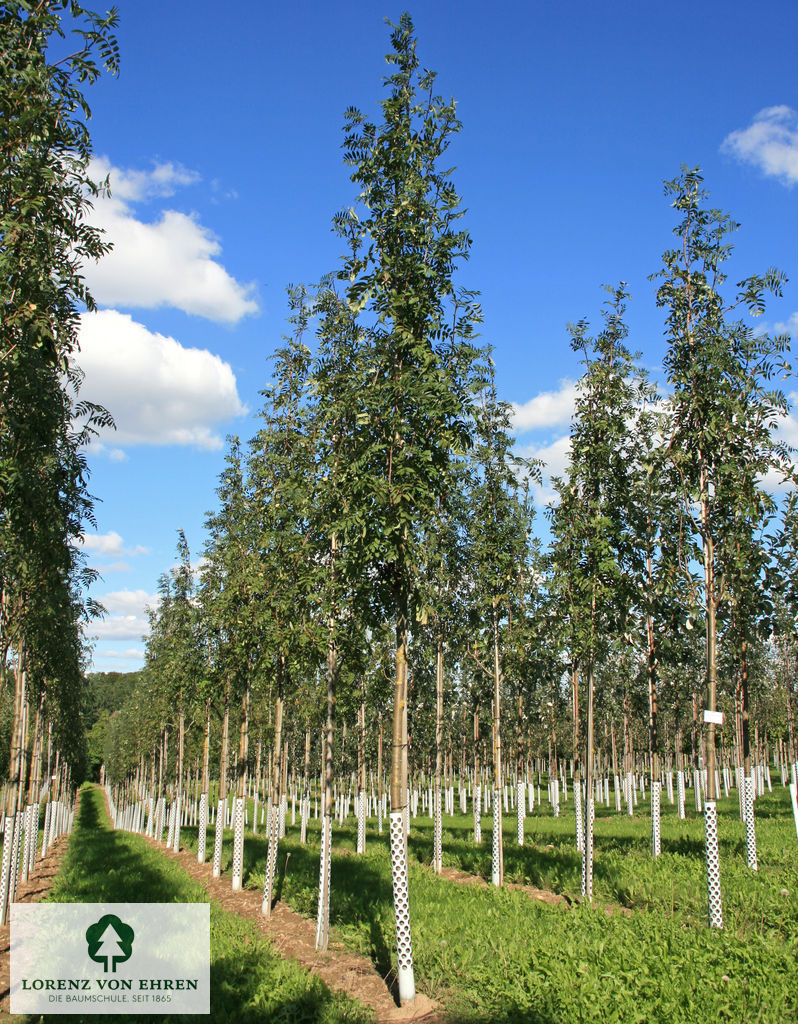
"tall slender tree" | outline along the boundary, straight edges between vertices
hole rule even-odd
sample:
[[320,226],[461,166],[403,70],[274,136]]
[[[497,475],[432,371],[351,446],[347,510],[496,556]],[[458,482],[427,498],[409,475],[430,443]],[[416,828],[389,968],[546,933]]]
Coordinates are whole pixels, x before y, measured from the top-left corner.
[[504,633],[523,622],[524,610],[513,606],[514,586],[520,568],[528,562],[529,527],[528,508],[521,489],[521,475],[539,472],[536,467],[512,453],[514,441],[510,431],[510,405],[498,400],[492,364],[489,382],[482,395],[476,414],[476,440],[471,461],[473,469],[468,505],[469,572],[473,582],[471,598],[474,636],[480,651],[472,650],[472,658],[491,682],[493,783],[492,790],[493,829],[492,854],[492,882],[499,887],[503,882],[502,792],[504,779],[502,734],[503,676],[502,664]]
[[[76,398],[82,377],[73,360],[77,353],[80,311],[93,306],[82,277],[84,261],[101,257],[109,248],[90,222],[91,199],[101,190],[88,173],[91,150],[84,85],[94,82],[103,69],[115,74],[118,66],[114,10],[103,18],[74,1],[32,4],[11,0],[0,9],[0,263],[0,685],[5,684],[6,668],[14,680],[16,710],[20,713],[56,668],[62,687],[63,708],[53,685],[46,706],[59,723],[69,722],[69,756],[75,755],[74,737],[83,732],[73,714],[80,705],[72,693],[82,673],[83,642],[77,624],[91,608],[82,589],[91,579],[74,547],[86,523],[93,523],[85,457],[80,450],[93,431],[112,422],[104,409]],[[71,20],[77,45],[60,61],[53,56]],[[22,721],[15,720],[13,732],[19,738]]]
[[456,223],[462,215],[459,197],[440,161],[459,125],[454,104],[435,95],[435,74],[420,69],[411,17],[404,13],[392,30],[392,50],[386,58],[393,70],[385,82],[390,94],[381,102],[383,121],[377,126],[354,108],[346,113],[345,159],[360,190],[357,208],[337,222],[350,241],[350,252],[341,272],[350,306],[361,315],[366,366],[370,368],[368,387],[351,399],[358,412],[358,454],[348,481],[352,506],[363,509],[363,552],[379,576],[374,598],[395,625],[395,673],[390,784],[392,869],[397,930],[399,990],[402,1003],[415,998],[407,884],[407,866],[403,820],[407,800],[402,767],[407,744],[408,650],[424,530],[434,517],[453,453],[468,446],[469,369],[474,357],[472,334],[479,312],[473,295],[455,292],[452,280],[455,265],[468,254],[470,238]]
[[679,480],[679,495],[685,545],[683,560],[685,574],[693,581],[692,556],[696,551],[703,573],[694,583],[694,599],[706,621],[706,782],[705,823],[709,925],[723,928],[717,836],[716,729],[718,710],[718,616],[730,593],[733,547],[741,539],[732,526],[739,516],[757,515],[756,506],[761,504],[755,481],[784,460],[773,433],[778,416],[787,410],[784,396],[768,382],[782,366],[787,339],[754,332],[752,325],[736,318],[741,309],[756,317],[764,312],[766,292],[780,294],[785,275],[773,269],[740,281],[732,300],[723,297],[724,265],[732,253],[727,236],[737,228],[728,215],[702,205],[707,196],[699,169],[683,168],[680,177],[664,184],[680,219],[674,230],[679,245],[664,252],[656,303],[667,312],[666,335],[670,346],[664,362],[670,391],[671,427],[668,449]]
[[595,338],[589,337],[587,320],[571,327],[571,348],[583,354],[586,369],[579,385],[572,426],[570,462],[565,480],[555,482],[561,500],[551,511],[555,564],[568,610],[574,690],[574,724],[578,729],[578,680],[585,688],[586,718],[584,736],[585,801],[583,815],[583,895],[592,900],[593,858],[594,698],[597,667],[606,659],[612,639],[622,635],[632,598],[629,577],[633,552],[629,534],[630,473],[634,455],[630,425],[644,397],[643,384],[626,345],[627,329],[623,318],[628,295],[623,284],[610,290],[611,299],[603,310],[604,328]]

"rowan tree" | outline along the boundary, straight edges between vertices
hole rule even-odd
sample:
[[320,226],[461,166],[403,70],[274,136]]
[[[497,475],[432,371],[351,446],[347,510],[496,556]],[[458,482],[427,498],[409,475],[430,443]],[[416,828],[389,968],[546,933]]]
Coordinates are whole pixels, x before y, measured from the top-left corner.
[[420,68],[411,18],[404,13],[391,35],[392,50],[386,57],[393,70],[385,82],[390,94],[381,102],[382,124],[373,123],[354,107],[346,112],[345,158],[359,191],[356,208],[337,220],[351,247],[339,276],[346,284],[348,305],[360,315],[364,356],[361,365],[369,367],[368,387],[350,399],[359,412],[356,467],[347,484],[351,508],[359,508],[364,519],[361,552],[375,573],[374,604],[395,624],[396,652],[391,769],[391,811],[393,880],[399,942],[399,986],[402,1003],[415,997],[406,888],[403,777],[408,649],[424,535],[446,486],[451,454],[469,446],[469,373],[463,373],[475,356],[471,335],[480,314],[473,294],[457,293],[452,282],[456,264],[469,253],[470,237],[456,223],[462,215],[459,196],[440,162],[459,126],[454,103],[435,95],[435,75]]
[[[671,424],[667,447],[679,481],[680,534],[685,540],[682,558],[684,572],[693,585],[693,599],[706,621],[706,748],[707,798],[705,809],[710,926],[723,928],[718,865],[716,819],[715,738],[718,686],[717,663],[717,617],[732,593],[734,559],[755,554],[749,543],[757,527],[742,541],[739,526],[746,519],[761,522],[767,503],[757,482],[771,469],[785,464],[785,452],[774,436],[776,421],[786,413],[786,399],[771,383],[774,375],[788,372],[784,358],[788,339],[755,332],[751,323],[737,318],[744,311],[755,318],[764,312],[767,291],[779,296],[785,277],[775,269],[740,280],[731,299],[723,298],[724,264],[733,252],[727,236],[738,227],[726,213],[702,205],[707,196],[699,169],[683,168],[679,177],[664,184],[680,219],[674,231],[679,244],[664,253],[657,296],[657,305],[667,311],[666,331],[669,347],[664,363],[670,395]],[[693,575],[694,554],[703,568],[700,578]],[[735,557],[735,545],[749,545],[749,550]]]

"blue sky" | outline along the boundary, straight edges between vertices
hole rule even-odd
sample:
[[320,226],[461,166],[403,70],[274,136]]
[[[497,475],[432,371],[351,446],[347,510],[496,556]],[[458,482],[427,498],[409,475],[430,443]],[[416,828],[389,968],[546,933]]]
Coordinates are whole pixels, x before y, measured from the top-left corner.
[[[177,528],[185,529],[193,555],[202,552],[204,514],[213,508],[226,435],[253,436],[270,355],[285,329],[285,287],[336,269],[341,246],[329,229],[333,213],[356,197],[341,155],[343,112],[350,104],[377,118],[389,40],[385,17],[396,21],[404,8],[366,2],[240,3],[228,9],[203,1],[120,0],[121,75],[89,89],[97,172],[110,174],[113,198],[97,202],[93,218],[115,245],[114,253],[85,272],[101,311],[83,319],[80,363],[86,374],[83,396],[108,406],[119,428],[89,452],[98,528],[84,539],[91,561],[104,577],[92,591],[110,613],[96,628],[95,668],[126,671],[142,665],[145,606],[155,595],[157,577],[174,563]],[[775,264],[794,279],[766,313],[766,326],[798,328],[798,93],[794,68],[798,7],[794,2],[727,2],[491,4],[463,0],[411,6],[422,64],[437,71],[439,92],[456,99],[463,130],[449,150],[473,243],[470,261],[458,271],[458,283],[482,291],[484,340],[494,345],[501,397],[515,404],[519,448],[562,469],[578,364],[569,347],[566,323],[586,317],[597,324],[606,284],[629,282],[631,343],[654,372],[664,355],[663,324],[648,275],[657,270],[676,222],[661,185],[685,164],[702,166],[712,201],[742,224],[729,270],[732,282]],[[798,422],[784,423],[785,436],[798,438]]]

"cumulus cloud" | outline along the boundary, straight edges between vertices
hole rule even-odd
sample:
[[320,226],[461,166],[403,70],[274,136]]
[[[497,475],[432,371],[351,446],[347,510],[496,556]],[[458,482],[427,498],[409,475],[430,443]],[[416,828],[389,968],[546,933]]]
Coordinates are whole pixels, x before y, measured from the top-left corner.
[[560,383],[559,390],[542,392],[523,404],[512,403],[513,415],[513,426],[516,431],[521,432],[563,425],[569,423],[573,412],[576,395],[576,382],[564,378]]
[[107,458],[113,462],[124,462],[128,461],[129,457],[125,451],[121,449],[108,446],[99,441],[95,440],[93,446],[93,451],[95,455],[100,455]]
[[794,337],[798,337],[798,312],[792,314],[787,322],[779,322],[774,325],[774,332],[778,334],[788,333]]
[[156,607],[159,600],[158,594],[149,594],[143,589],[137,590],[122,590],[98,596],[98,600],[105,608],[108,614],[105,618],[92,623],[91,630],[92,634],[102,641],[109,640],[139,640],[149,632],[149,624],[146,612],[147,607]]
[[84,534],[81,538],[81,546],[87,551],[110,557],[120,557],[124,555],[134,556],[148,554],[149,549],[140,545],[133,547],[124,547],[122,536],[113,530],[106,534]]
[[220,450],[224,443],[213,427],[247,412],[237,393],[236,379],[229,364],[207,350],[183,347],[176,339],[151,332],[128,315],[112,310],[103,310],[96,313],[83,315],[81,323],[79,364],[85,375],[80,397],[103,404],[114,417],[117,429],[102,432],[99,441],[119,445],[145,444],[194,446],[205,450]]
[[112,167],[105,158],[92,161],[92,174],[98,181],[110,175],[111,196],[95,198],[91,222],[102,230],[115,248],[97,263],[90,263],[84,269],[88,285],[97,302],[103,305],[148,308],[169,306],[219,322],[234,323],[246,315],[257,312],[258,307],[253,295],[254,286],[241,284],[231,276],[217,259],[222,247],[216,237],[196,216],[166,209],[153,221],[139,220],[132,205],[158,197],[169,197],[176,189],[200,180],[196,173],[171,163],[157,165],[150,171],[125,170]]
[[171,196],[180,188],[195,184],[201,180],[198,173],[173,162],[161,163],[155,162],[150,171],[114,168],[106,157],[96,157],[91,160],[90,173],[94,180],[101,181],[108,177],[111,185],[113,197],[126,202],[146,201],[154,198]]
[[541,445],[532,444],[522,447],[519,451],[520,455],[528,459],[536,459],[543,463],[542,470],[542,485],[537,485],[534,489],[536,506],[541,507],[553,501],[556,496],[551,484],[551,477],[563,477],[570,460],[570,454],[571,442],[570,435],[564,435],[547,444]]
[[127,561],[121,560],[108,563],[94,563],[93,567],[102,576],[108,573],[115,572],[131,572],[131,566]]
[[122,590],[109,593],[99,598],[109,613],[136,614],[144,614],[147,607],[154,607],[158,605],[160,599],[158,594],[150,594],[141,588],[136,590]]
[[743,161],[754,165],[767,176],[775,177],[788,187],[798,183],[798,112],[785,104],[762,109],[748,127],[730,133],[722,143],[721,149]]
[[144,661],[144,651],[132,648],[122,651],[112,651],[114,650],[100,652],[95,654],[94,659],[95,663],[100,662],[104,659],[131,661]]

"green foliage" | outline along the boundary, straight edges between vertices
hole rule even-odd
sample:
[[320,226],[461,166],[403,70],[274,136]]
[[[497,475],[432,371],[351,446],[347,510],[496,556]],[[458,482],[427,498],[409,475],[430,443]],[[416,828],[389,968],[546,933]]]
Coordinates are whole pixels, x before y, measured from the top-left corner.
[[87,715],[92,722],[104,711],[111,714],[121,709],[141,679],[141,672],[98,672],[90,673],[87,677],[86,706]]
[[589,338],[587,320],[570,327],[572,348],[583,354],[586,370],[579,383],[571,434],[571,451],[566,480],[554,482],[561,500],[550,512],[554,542],[552,553],[553,581],[569,624],[569,644],[572,663],[580,664],[587,674],[605,657],[612,638],[623,634],[632,599],[630,580],[635,551],[629,531],[632,480],[631,471],[636,455],[631,425],[638,410],[650,392],[643,375],[636,367],[625,342],[628,330],[623,319],[628,295],[623,284],[610,292],[611,299],[602,311],[605,327],[595,338]]
[[434,74],[420,70],[412,21],[406,13],[392,31],[392,52],[385,58],[395,71],[385,81],[390,95],[381,102],[383,121],[377,126],[354,108],[346,113],[345,158],[360,189],[357,208],[337,218],[337,228],[349,243],[350,253],[339,276],[346,283],[349,308],[361,313],[360,356],[356,364],[364,375],[352,381],[343,399],[354,415],[353,456],[346,481],[350,509],[363,516],[363,559],[376,568],[387,593],[382,604],[405,616],[421,563],[424,530],[435,518],[438,502],[448,484],[451,457],[471,446],[468,419],[473,392],[474,326],[482,318],[474,293],[455,291],[452,279],[457,262],[467,256],[470,240],[467,232],[458,229],[460,199],[439,162],[459,126],[453,101],[446,102],[434,94]]
[[678,474],[684,533],[696,535],[705,555],[709,544],[717,551],[717,576],[725,580],[726,595],[717,591],[704,595],[718,607],[725,595],[743,599],[743,590],[753,591],[762,575],[767,558],[760,539],[776,509],[772,498],[761,486],[761,481],[771,470],[788,479],[792,473],[789,447],[774,436],[776,424],[787,412],[787,398],[771,381],[789,373],[787,336],[773,337],[734,317],[741,306],[755,317],[763,312],[766,291],[779,295],[786,277],[775,269],[739,282],[734,298],[725,300],[722,290],[726,277],[723,266],[733,251],[726,237],[738,227],[726,214],[700,205],[707,196],[699,170],[684,168],[679,178],[665,184],[682,219],[674,230],[680,246],[664,253],[657,304],[667,310],[669,349],[664,363],[672,393],[668,452]]
[[[89,222],[91,200],[102,189],[87,176],[92,147],[86,123],[90,113],[83,91],[104,69],[114,74],[118,66],[114,10],[101,17],[73,0],[32,4],[11,0],[0,7],[0,258],[0,612],[0,670],[26,671],[31,699],[46,691],[45,713],[54,726],[54,742],[78,774],[84,770],[85,749],[81,694],[86,646],[79,626],[100,610],[84,594],[94,577],[76,543],[86,523],[94,524],[83,447],[99,429],[113,424],[110,415],[101,407],[77,398],[83,374],[75,365],[80,308],[94,308],[81,274],[84,261],[101,257],[109,248]],[[74,48],[58,59],[68,24]]]

